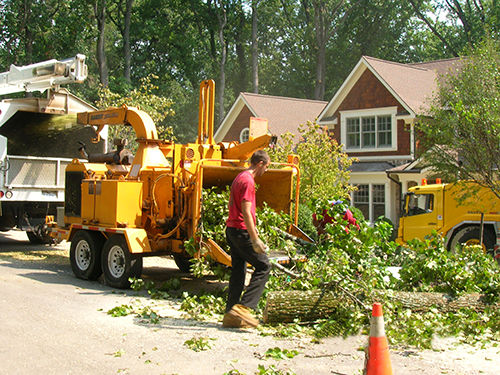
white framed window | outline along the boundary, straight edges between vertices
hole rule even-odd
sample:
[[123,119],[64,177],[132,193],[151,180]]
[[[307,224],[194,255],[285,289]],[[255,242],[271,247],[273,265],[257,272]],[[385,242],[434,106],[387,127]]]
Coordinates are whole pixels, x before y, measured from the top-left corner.
[[385,184],[357,184],[357,190],[352,193],[352,198],[353,206],[359,209],[363,214],[366,220],[372,223],[377,220],[381,216],[386,216],[386,188]]
[[248,127],[246,128],[245,128],[240,132],[239,141],[241,143],[247,142],[249,140],[250,130]]
[[397,112],[397,107],[388,107],[384,108],[352,111],[341,111],[341,141],[345,146],[347,150],[358,150],[363,152],[397,150],[397,122],[395,116]]

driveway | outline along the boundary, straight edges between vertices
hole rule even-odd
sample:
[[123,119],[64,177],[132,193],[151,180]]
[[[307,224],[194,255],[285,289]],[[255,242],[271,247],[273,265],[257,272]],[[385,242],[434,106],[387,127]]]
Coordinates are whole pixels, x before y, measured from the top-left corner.
[[[214,374],[237,373],[252,374],[259,373],[259,365],[266,369],[274,367],[278,374],[360,374],[364,365],[364,352],[359,350],[368,342],[365,336],[326,339],[319,343],[313,343],[309,337],[279,339],[265,334],[266,330],[245,330],[223,329],[218,321],[205,322],[188,319],[179,310],[179,301],[171,300],[156,302],[133,291],[120,291],[107,287],[101,281],[89,282],[75,278],[69,264],[67,242],[54,247],[31,245],[23,232],[12,231],[0,234],[0,306],[2,317],[0,324],[0,374]],[[437,351],[391,350],[391,358],[394,374],[497,374],[500,367],[499,349],[474,350],[470,347],[457,347],[442,339]],[[146,258],[143,277],[160,281],[177,275],[182,277],[182,289],[194,291],[204,286],[222,287],[210,279],[198,281],[178,271],[171,260]],[[154,303],[162,317],[157,325],[132,315],[114,318],[106,313],[117,306],[139,304],[147,306]],[[281,353],[298,351],[294,358],[279,360],[265,357],[266,350],[277,347]],[[194,351],[201,348],[208,350]]]

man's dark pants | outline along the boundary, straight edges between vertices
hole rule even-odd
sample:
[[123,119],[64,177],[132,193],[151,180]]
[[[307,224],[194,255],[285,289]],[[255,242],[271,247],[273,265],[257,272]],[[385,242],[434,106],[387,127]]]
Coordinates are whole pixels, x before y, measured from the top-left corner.
[[[229,284],[228,299],[226,307],[226,312],[230,311],[233,305],[240,304],[255,310],[262,294],[269,276],[272,267],[266,254],[262,253],[256,253],[253,249],[250,237],[246,230],[228,227],[226,229],[226,238],[230,247],[232,263],[232,271]],[[249,284],[242,298],[241,295],[244,288],[246,275],[247,263],[252,265],[255,269],[253,273]]]

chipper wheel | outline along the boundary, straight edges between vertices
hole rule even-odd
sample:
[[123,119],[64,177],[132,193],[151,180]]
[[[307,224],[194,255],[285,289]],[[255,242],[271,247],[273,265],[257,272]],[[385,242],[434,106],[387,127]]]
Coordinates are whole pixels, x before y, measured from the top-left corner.
[[143,261],[142,257],[137,257],[132,255],[129,250],[126,240],[124,236],[116,234],[108,238],[104,245],[102,256],[102,268],[106,280],[106,284],[112,287],[122,289],[128,288],[130,284],[129,278],[140,277],[143,269]]

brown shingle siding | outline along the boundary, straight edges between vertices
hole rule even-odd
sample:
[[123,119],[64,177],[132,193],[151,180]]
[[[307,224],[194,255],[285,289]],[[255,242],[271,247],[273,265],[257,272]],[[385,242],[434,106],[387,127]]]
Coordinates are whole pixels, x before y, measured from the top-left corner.
[[[340,113],[341,111],[356,110],[372,109],[388,107],[397,107],[398,112],[405,110],[391,93],[377,78],[370,70],[366,70],[343,101],[336,113],[340,124],[342,120]],[[410,133],[407,131],[403,120],[398,120],[396,129],[397,133],[397,151],[386,151],[358,152],[348,151],[349,155],[354,157],[373,156],[386,156],[409,155],[411,150],[410,145]],[[340,143],[340,126],[336,126],[334,131],[336,140]]]
[[245,105],[238,115],[232,126],[224,137],[223,142],[240,141],[240,135],[241,131],[249,126],[249,119],[254,116],[250,110]]
[[375,76],[370,70],[366,70],[349,93],[345,99],[339,107],[339,111],[353,110],[375,108],[397,106],[399,111],[400,107],[398,102],[389,91]]

